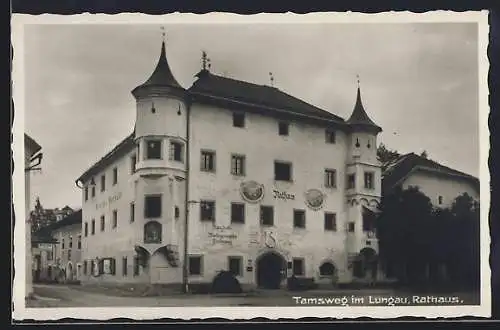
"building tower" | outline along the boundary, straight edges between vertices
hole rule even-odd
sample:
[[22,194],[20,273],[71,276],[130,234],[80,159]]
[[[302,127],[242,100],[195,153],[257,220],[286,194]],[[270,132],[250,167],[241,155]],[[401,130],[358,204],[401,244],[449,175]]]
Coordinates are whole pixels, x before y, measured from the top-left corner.
[[134,133],[136,148],[136,170],[134,175],[135,189],[135,218],[139,220],[135,225],[143,228],[137,228],[136,251],[141,257],[152,283],[159,283],[172,280],[172,278],[180,278],[180,272],[178,252],[183,225],[184,195],[186,179],[186,158],[187,130],[186,91],[177,81],[171,71],[166,55],[165,41],[163,41],[159,58],[155,69],[147,81],[134,89],[132,93],[136,100],[136,119]]
[[377,276],[376,263],[377,265],[378,243],[376,237],[374,225],[377,208],[381,198],[381,166],[376,156],[377,142],[377,135],[383,130],[371,120],[367,114],[362,103],[358,79],[358,85],[356,101],[351,117],[346,121],[350,127],[346,172],[347,178],[346,189],[347,211],[348,216],[346,246],[349,257],[349,264],[354,278],[374,280]]

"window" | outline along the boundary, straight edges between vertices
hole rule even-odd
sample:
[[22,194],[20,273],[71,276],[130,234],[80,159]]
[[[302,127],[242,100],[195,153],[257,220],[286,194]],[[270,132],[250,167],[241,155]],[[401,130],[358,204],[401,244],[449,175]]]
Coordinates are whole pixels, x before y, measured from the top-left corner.
[[261,206],[260,209],[260,221],[261,225],[266,226],[273,226],[274,224],[274,211],[273,206]]
[[241,276],[243,275],[243,271],[242,266],[243,266],[242,257],[236,256],[231,256],[229,257],[228,258],[228,270],[235,276]]
[[84,227],[84,236],[87,237],[88,235],[88,224],[89,223],[85,222]]
[[353,222],[349,222],[348,225],[348,232],[354,232],[355,230],[355,223]]
[[115,275],[116,273],[116,260],[115,258],[111,258],[110,261],[110,271],[111,275]]
[[117,214],[117,210],[113,210],[112,224],[112,228],[116,228],[117,226],[117,219],[118,221]]
[[355,187],[355,174],[349,174],[347,177],[347,189],[354,189]]
[[105,230],[105,217],[103,214],[100,218],[100,230],[103,231]]
[[133,155],[130,160],[130,166],[131,164],[130,170],[131,174],[135,173],[136,169],[137,157],[136,155]]
[[374,173],[372,172],[365,172],[364,175],[364,183],[365,189],[374,189],[374,182],[373,177],[374,179]]
[[72,249],[73,245],[73,238],[70,234],[68,241],[69,249]]
[[64,237],[61,241],[61,248],[64,249],[65,249],[65,242]]
[[145,200],[144,211],[145,218],[157,218],[161,217],[162,209],[162,196],[160,195],[148,195],[150,196],[145,196]]
[[292,265],[293,275],[300,276],[304,275],[304,259],[300,258],[293,258]]
[[245,205],[241,203],[231,203],[231,223],[244,223],[245,221]]
[[72,250],[68,250],[67,253],[68,251],[68,260],[71,261],[72,255]]
[[77,247],[80,251],[81,249],[82,244],[81,239],[81,235],[78,235]]
[[190,275],[202,275],[202,256],[189,256],[188,263],[189,276]]
[[333,144],[337,143],[336,142],[336,134],[334,130],[330,129],[326,129],[325,134],[325,139],[326,143]]
[[162,157],[162,141],[160,140],[151,140],[147,141],[146,155],[146,159],[161,159]]
[[91,224],[91,235],[94,235],[95,233],[95,219],[92,219]]
[[88,265],[88,261],[86,260],[84,260],[83,265],[83,271],[84,275],[87,275],[88,269],[87,271],[88,267],[87,269]]
[[294,224],[294,228],[305,228],[305,211],[303,210],[294,210],[293,220]]
[[324,229],[328,231],[336,231],[336,214],[334,213],[328,213],[328,212],[324,214]]
[[113,170],[113,185],[116,185],[118,180],[118,169],[115,167]]
[[180,210],[178,206],[175,206],[174,211],[174,215],[175,219],[178,219],[180,216]]
[[335,269],[334,265],[330,262],[324,262],[319,268],[320,272],[320,276],[333,276],[335,272]]
[[233,115],[233,126],[242,128],[245,127],[245,114],[243,113],[234,112]]
[[105,175],[102,175],[101,178],[101,192],[104,192],[105,191],[105,187],[106,181]]
[[84,200],[87,201],[88,199],[88,191],[89,193],[88,189],[88,186],[85,186],[84,193]]
[[275,161],[274,166],[275,180],[280,181],[292,181],[292,167],[291,163]]
[[134,256],[134,265],[133,263],[134,271],[134,276],[138,276],[140,273],[140,271],[139,256]]
[[148,244],[151,243],[161,243],[162,239],[162,228],[161,224],[155,221],[150,221],[144,225],[144,243]]
[[231,158],[231,174],[234,175],[241,176],[245,175],[245,156],[241,155],[232,155]]
[[330,169],[326,169],[325,172],[325,187],[334,188],[336,187],[336,170]]
[[131,203],[130,204],[130,221],[132,224],[135,220],[135,203],[133,202]]
[[215,202],[211,201],[201,201],[200,204],[200,211],[201,221],[210,221],[214,222],[215,220]]
[[94,274],[94,260],[90,260],[90,272],[88,273],[93,274]]
[[183,144],[179,142],[172,141],[170,144],[170,152],[169,159],[172,160],[180,162],[183,162]]
[[126,256],[122,258],[122,274],[123,276],[127,276],[127,258]]
[[443,204],[443,196],[438,196],[438,204],[441,205]]
[[94,197],[95,197],[96,191],[95,189],[95,185],[92,185],[91,188],[91,196]]
[[278,123],[278,127],[279,135],[282,136],[288,136],[289,134],[289,124],[286,122],[280,122]]
[[201,171],[211,172],[215,172],[215,156],[216,156],[214,151],[201,151]]

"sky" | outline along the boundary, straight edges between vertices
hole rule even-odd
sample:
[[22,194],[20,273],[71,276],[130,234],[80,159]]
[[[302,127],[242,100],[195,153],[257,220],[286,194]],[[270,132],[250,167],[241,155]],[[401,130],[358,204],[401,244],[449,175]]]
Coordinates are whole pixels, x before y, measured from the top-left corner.
[[[185,24],[165,25],[167,57],[173,73],[181,85],[187,88],[195,81],[194,75],[201,69],[201,54],[204,49],[210,59],[212,73],[259,84],[270,84],[269,72],[273,73],[275,87],[307,102],[347,119],[351,114],[355,101],[358,74],[365,109],[373,121],[383,128],[377,141],[402,153],[427,151],[430,159],[479,177],[479,147],[477,25],[473,23],[422,23],[356,24]],[[160,25],[27,25],[25,31],[25,131],[42,146],[44,155],[41,172],[32,174],[32,194],[39,197],[44,207],[81,207],[81,190],[74,185],[77,178],[133,130],[135,118],[135,101],[130,91],[150,77],[158,59],[162,38]]]

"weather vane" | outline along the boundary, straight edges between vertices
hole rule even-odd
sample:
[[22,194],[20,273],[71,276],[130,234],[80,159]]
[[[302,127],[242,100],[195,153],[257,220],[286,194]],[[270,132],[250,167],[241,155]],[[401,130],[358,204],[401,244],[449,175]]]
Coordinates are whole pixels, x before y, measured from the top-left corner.
[[204,51],[202,51],[202,69],[205,70],[206,70],[207,58],[207,53]]
[[269,72],[270,80],[272,88],[273,86],[274,88],[274,77],[272,72]]
[[360,81],[359,74],[356,75],[358,88],[360,87]]

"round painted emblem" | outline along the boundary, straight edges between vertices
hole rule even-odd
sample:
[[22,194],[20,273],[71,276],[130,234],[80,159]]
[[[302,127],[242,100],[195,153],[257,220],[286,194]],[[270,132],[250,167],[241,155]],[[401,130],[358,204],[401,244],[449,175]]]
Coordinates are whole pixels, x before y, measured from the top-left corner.
[[243,182],[240,187],[240,192],[243,198],[248,201],[251,202],[255,203],[259,201],[263,198],[264,194],[264,186],[254,181],[249,181],[247,182]]
[[319,209],[323,206],[324,200],[324,195],[320,190],[316,189],[309,189],[305,194],[305,200],[307,205],[312,209]]

